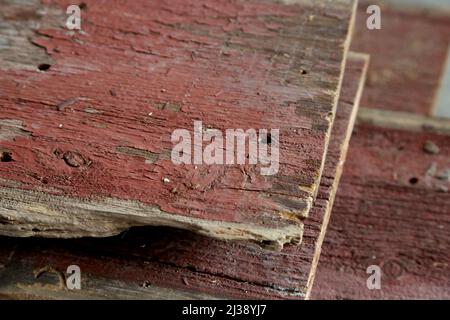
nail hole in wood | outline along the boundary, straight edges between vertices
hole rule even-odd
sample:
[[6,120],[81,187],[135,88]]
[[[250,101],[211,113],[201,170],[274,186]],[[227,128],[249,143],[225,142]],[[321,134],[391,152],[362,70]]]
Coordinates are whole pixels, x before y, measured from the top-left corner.
[[42,71],[48,71],[50,69],[51,65],[50,64],[42,63],[44,64],[40,64],[38,67],[39,70]]
[[12,159],[12,154],[9,152],[5,152],[5,151],[0,153],[0,161],[3,162],[10,162],[14,159]]
[[412,177],[409,181],[410,184],[414,185],[418,183],[419,181],[420,180],[416,177]]

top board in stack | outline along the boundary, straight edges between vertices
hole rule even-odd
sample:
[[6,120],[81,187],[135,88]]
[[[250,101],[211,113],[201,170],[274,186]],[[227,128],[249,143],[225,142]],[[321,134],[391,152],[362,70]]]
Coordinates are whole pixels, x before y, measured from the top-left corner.
[[[104,239],[62,240],[22,240],[3,237],[0,248],[0,262],[6,266],[0,277],[0,294],[10,297],[26,295],[47,298],[169,299],[240,298],[276,298],[305,299],[310,295],[323,240],[343,166],[364,82],[368,59],[365,55],[351,53],[348,57],[343,85],[328,152],[317,198],[308,218],[304,219],[305,233],[301,245],[287,245],[280,251],[265,249],[250,241],[224,241],[181,230],[157,227],[133,229],[117,237]],[[35,278],[36,270],[49,273],[65,269],[68,263],[75,263],[83,268],[83,291],[68,291],[60,288],[58,283]],[[36,286],[37,282],[46,286]]]
[[[197,0],[112,2],[106,10],[99,2],[88,1],[82,12],[82,31],[68,30],[59,22],[66,20],[64,1],[54,0],[42,5],[31,1],[28,5],[7,3],[2,13],[9,48],[0,52],[3,67],[0,71],[0,144],[2,159],[0,166],[0,234],[23,237],[33,236],[66,238],[87,236],[102,237],[118,234],[132,226],[157,225],[181,228],[223,240],[249,240],[279,249],[286,244],[300,244],[303,233],[303,220],[308,216],[318,191],[341,83],[356,5],[353,0],[319,1],[235,0],[231,1]],[[214,131],[224,133],[230,129],[279,131],[279,140],[276,134],[258,137],[258,149],[279,150],[279,158],[265,164],[259,152],[256,165],[248,162],[255,156],[249,151],[245,156],[245,164],[237,164],[238,158],[232,148],[230,164],[206,164],[204,150],[209,141],[195,140],[196,135]],[[173,135],[178,129],[190,133],[190,147],[185,154],[188,164],[178,164],[173,161]],[[21,10],[40,13],[26,15],[27,19],[19,19]],[[269,167],[276,170],[263,173]]]

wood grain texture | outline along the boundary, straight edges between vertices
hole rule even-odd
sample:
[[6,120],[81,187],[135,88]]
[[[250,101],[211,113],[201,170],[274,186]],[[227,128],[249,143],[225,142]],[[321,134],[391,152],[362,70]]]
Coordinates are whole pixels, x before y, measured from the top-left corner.
[[[436,90],[438,89],[450,37],[450,28],[448,12],[424,11],[412,8],[382,6],[382,31],[367,31],[364,26],[366,14],[363,10],[369,2],[362,2],[358,15],[353,47],[366,50],[372,54],[371,65],[358,118],[359,125],[355,128],[351,145],[324,245],[312,294],[312,299],[450,299],[450,276],[449,259],[450,239],[449,235],[450,211],[448,170],[449,166],[450,124],[449,120],[430,117]],[[365,284],[369,275],[365,272],[371,264],[381,267],[381,290],[369,290]],[[436,147],[426,148],[431,143]]]
[[[450,136],[435,133],[384,128],[360,123],[355,129],[343,175],[333,210],[333,214],[322,251],[312,298],[317,299],[450,299],[450,199],[449,195],[450,181]],[[366,286],[367,275],[366,270],[369,265],[377,265],[382,268],[381,290],[368,290]],[[439,148],[432,152],[426,147],[430,142]]]
[[[264,249],[253,243],[241,241],[236,242],[213,240],[203,236],[180,230],[164,228],[141,228],[133,229],[121,236],[107,239],[55,240],[2,238],[3,249],[7,252],[15,247],[14,258],[5,263],[5,271],[0,277],[0,283],[8,283],[0,289],[0,293],[9,296],[28,294],[54,298],[56,293],[28,286],[36,282],[28,270],[50,266],[54,269],[62,271],[70,264],[78,264],[91,284],[99,283],[97,293],[89,292],[96,286],[88,284],[88,294],[96,296],[110,292],[106,297],[115,297],[118,289],[105,288],[105,283],[109,280],[119,287],[132,288],[136,294],[141,292],[140,286],[148,284],[147,297],[162,298],[157,293],[160,288],[172,288],[177,293],[169,294],[164,298],[186,296],[186,290],[197,297],[202,294],[223,298],[252,298],[303,299],[308,297],[314,277],[317,260],[330,213],[334,197],[363,86],[368,59],[366,55],[351,54],[346,69],[345,76],[329,150],[318,196],[310,215],[305,221],[305,236],[301,246],[287,246],[278,251]],[[20,283],[28,284],[24,290]],[[126,298],[131,295],[120,296]],[[65,292],[64,296],[71,295]]]
[[[70,1],[44,1],[44,6],[30,0],[27,7],[4,0],[6,9],[1,19],[5,29],[21,30],[1,54],[6,63],[0,72],[0,121],[14,122],[13,133],[8,126],[2,126],[1,148],[12,161],[0,162],[0,216],[5,223],[0,226],[0,234],[17,236],[70,237],[115,235],[133,225],[162,225],[185,228],[218,238],[264,241],[278,245],[300,242],[303,230],[300,219],[307,216],[317,193],[342,77],[344,62],[356,4],[353,0],[326,1],[224,0],[180,1],[86,1],[86,9],[82,13],[82,31],[74,32],[61,27],[66,18],[64,11]],[[193,133],[194,120],[201,120],[206,128],[225,129],[280,129],[280,172],[272,176],[260,176],[261,165],[175,165],[168,157],[172,148],[171,133],[176,129],[186,129]],[[20,63],[13,57],[16,50],[27,48],[21,34],[44,50],[53,63],[44,58],[39,71],[22,67],[35,62],[42,54]],[[38,25],[31,38],[27,26]],[[23,134],[11,137],[18,130]]]
[[[355,32],[352,42],[352,50],[370,54],[372,63],[369,69],[368,78],[361,103],[362,107],[414,113],[422,115],[432,115],[435,102],[444,70],[448,50],[450,42],[450,13],[442,10],[438,11],[413,9],[412,5],[407,8],[403,6],[391,6],[380,1],[360,1],[355,27]],[[368,16],[366,12],[367,6],[378,3],[381,7],[382,30],[370,30],[365,26]]]

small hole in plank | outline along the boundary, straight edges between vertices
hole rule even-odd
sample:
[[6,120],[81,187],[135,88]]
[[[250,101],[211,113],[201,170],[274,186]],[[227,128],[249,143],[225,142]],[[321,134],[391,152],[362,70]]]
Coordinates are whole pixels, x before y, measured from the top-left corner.
[[420,180],[416,177],[412,177],[409,181],[410,184],[414,185],[418,183],[419,181]]
[[45,64],[40,64],[38,67],[39,70],[42,71],[46,71],[50,69],[51,65],[49,64],[43,63]]
[[0,161],[3,162],[9,162],[13,161],[12,156],[13,155],[9,152],[1,152],[0,155]]
[[302,69],[301,68],[300,73],[303,75],[307,75],[308,73],[306,70]]
[[79,7],[82,11],[83,10],[87,9],[87,4],[85,2],[81,2],[79,5]]

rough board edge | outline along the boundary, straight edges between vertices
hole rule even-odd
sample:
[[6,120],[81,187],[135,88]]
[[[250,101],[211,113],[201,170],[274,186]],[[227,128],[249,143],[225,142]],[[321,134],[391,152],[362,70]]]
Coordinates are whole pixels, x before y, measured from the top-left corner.
[[[332,112],[332,114],[329,120],[329,126],[326,135],[325,142],[325,146],[320,169],[320,173],[317,178],[313,185],[314,191],[314,200],[319,192],[320,186],[320,182],[322,178],[322,174],[325,166],[332,130],[342,89],[343,84],[346,65],[348,56],[350,51],[350,47],[352,38],[355,28],[356,19],[358,4],[358,0],[354,0],[346,37],[344,44],[343,58],[341,62],[341,71],[339,80],[338,85],[337,93],[334,97]],[[309,209],[305,216],[307,217],[309,214]],[[310,208],[313,206],[311,204]]]
[[324,210],[325,212],[319,236],[316,243],[314,256],[307,284],[307,289],[305,299],[309,301],[320,257],[321,249],[329,222],[335,198],[343,171],[344,166],[353,129],[355,125],[361,99],[367,75],[368,68],[370,60],[370,56],[366,54],[351,52],[349,52],[348,59],[363,61],[364,65],[360,78],[360,80],[356,94],[351,115],[344,140],[342,141],[341,146],[339,163],[336,169],[336,175],[332,185],[332,192]]
[[[12,213],[19,215],[28,220],[28,224],[20,223],[21,237],[43,236],[53,238],[103,237],[117,235],[133,226],[164,226],[185,229],[204,235],[224,240],[251,240],[268,244],[278,248],[287,243],[300,244],[303,232],[303,225],[300,223],[276,229],[272,228],[266,228],[249,224],[207,220],[183,216],[175,216],[165,212],[156,207],[143,204],[136,201],[107,198],[96,200],[84,200],[63,196],[52,195],[34,191],[1,187],[0,192],[0,215],[2,223],[0,225],[0,234],[7,236],[17,236],[17,232],[12,232],[14,219]],[[55,230],[55,225],[51,222],[57,219],[61,227]],[[90,231],[86,226],[91,226]]]

